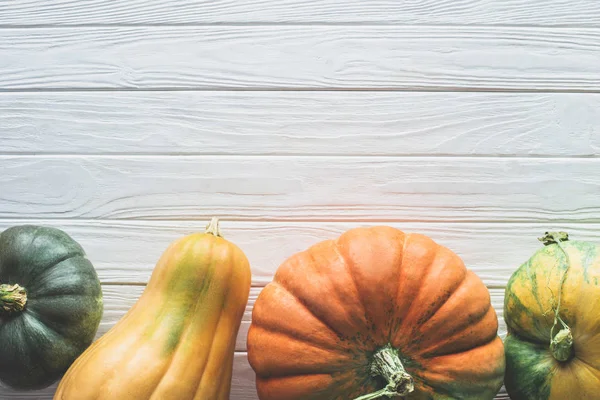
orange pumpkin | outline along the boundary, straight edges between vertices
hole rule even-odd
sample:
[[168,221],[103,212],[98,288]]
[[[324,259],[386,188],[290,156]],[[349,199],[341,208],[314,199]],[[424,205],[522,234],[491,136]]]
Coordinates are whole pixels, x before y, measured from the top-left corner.
[[273,281],[262,290],[255,304],[252,323],[248,335],[248,353],[250,365],[255,370],[258,395],[261,400],[363,400],[401,396],[406,399],[467,399],[480,400],[493,399],[501,387],[505,368],[503,343],[497,334],[498,322],[487,288],[456,254],[423,235],[405,233],[389,226],[351,229],[336,240],[323,241],[289,258],[278,268]]
[[107,399],[140,400],[229,400],[235,343],[250,290],[251,276],[249,262],[240,248],[220,236],[216,219],[213,219],[206,232],[188,235],[172,243],[159,260],[141,297],[122,319],[81,355],[69,369],[60,383],[54,398],[58,400],[94,400]]

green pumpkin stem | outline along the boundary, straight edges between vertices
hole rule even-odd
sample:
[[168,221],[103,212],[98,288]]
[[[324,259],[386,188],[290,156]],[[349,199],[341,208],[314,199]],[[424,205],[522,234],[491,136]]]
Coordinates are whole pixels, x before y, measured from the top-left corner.
[[389,344],[375,353],[371,367],[371,376],[382,376],[388,383],[384,388],[375,392],[358,397],[353,400],[372,400],[385,397],[390,398],[405,396],[414,391],[414,385],[413,378],[406,371],[399,357],[398,351]]
[[573,337],[570,328],[567,327],[562,329],[552,338],[550,347],[551,353],[555,359],[562,362],[567,361],[572,357],[573,353]]
[[558,232],[545,232],[544,236],[543,236],[537,239],[542,242],[543,242],[543,244],[547,246],[553,244],[558,244],[561,242],[570,240],[569,239],[569,235],[565,232],[560,231]]
[[213,217],[209,223],[206,228],[205,233],[211,234],[218,237],[223,237],[220,230],[219,225],[219,220],[217,217]]
[[[543,242],[546,246],[553,244],[557,245],[565,255],[567,265],[561,279],[558,294],[557,306],[554,311],[555,312],[554,321],[550,334],[550,351],[554,358],[561,362],[567,361],[574,355],[573,344],[573,336],[570,328],[560,316],[562,290],[569,270],[571,265],[569,255],[561,243],[570,239],[567,232],[546,232],[539,240]],[[563,328],[554,336],[554,332],[559,322]]]
[[0,314],[11,314],[20,312],[24,309],[27,302],[27,294],[24,288],[17,284],[12,285],[8,284],[0,284]]

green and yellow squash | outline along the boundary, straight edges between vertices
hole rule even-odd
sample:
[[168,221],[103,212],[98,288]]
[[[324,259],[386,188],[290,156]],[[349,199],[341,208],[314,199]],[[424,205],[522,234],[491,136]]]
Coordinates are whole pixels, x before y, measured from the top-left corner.
[[220,235],[217,222],[214,218],[205,233],[194,233],[177,240],[168,247],[158,262],[144,291],[139,299],[123,318],[76,360],[61,382],[55,395],[55,400],[228,400],[230,392],[235,342],[248,299],[251,281],[249,262],[241,249]]
[[581,241],[569,241],[566,232],[548,233],[540,239],[546,245],[541,248],[511,276],[506,290],[504,316],[509,331],[505,341],[506,365],[505,385],[512,400],[579,400],[600,398],[600,248],[597,244]]

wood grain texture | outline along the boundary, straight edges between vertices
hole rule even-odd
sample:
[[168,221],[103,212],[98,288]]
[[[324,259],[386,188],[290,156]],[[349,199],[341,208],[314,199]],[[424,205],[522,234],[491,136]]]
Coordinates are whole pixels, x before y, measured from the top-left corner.
[[0,152],[14,154],[199,154],[350,155],[414,155],[569,156],[600,156],[600,94],[465,93],[357,92],[208,92],[146,92],[0,93]]
[[91,88],[186,89],[292,89],[296,88],[438,90],[559,90],[600,91],[600,29],[563,28],[395,26],[211,26],[207,27],[133,27],[0,29],[0,86],[2,90]]
[[[203,230],[205,223],[201,221],[125,221],[79,220],[0,220],[0,231],[14,225],[29,224],[52,226],[64,230],[82,245],[97,270],[102,283],[128,283],[145,284],[148,280],[156,262],[171,242],[184,235]],[[476,272],[489,287],[502,288],[512,273],[542,245],[537,239],[546,231],[566,230],[573,239],[600,242],[600,224],[568,224],[552,222],[545,224],[521,223],[444,223],[386,222],[386,224],[408,232],[424,234],[458,254],[469,268]],[[239,246],[246,254],[251,264],[254,286],[262,286],[270,282],[278,266],[290,256],[320,241],[335,238],[345,231],[354,227],[384,224],[376,222],[316,222],[312,223],[296,222],[240,222],[223,220],[220,224],[225,237]]]
[[453,222],[479,221],[532,222],[599,222],[598,194],[600,190],[600,159],[474,158],[402,157],[277,157],[197,156],[181,157],[159,156],[43,156],[2,156],[0,160],[0,218],[176,219],[206,221],[215,215],[227,220],[298,221],[315,221],[319,220]]
[[0,4],[0,25],[70,25],[93,24],[174,24],[221,23],[387,23],[410,24],[463,24],[492,25],[501,24],[598,26],[600,22],[600,5],[594,0],[567,1],[563,0],[513,0],[500,2],[492,0],[444,0],[404,1],[382,0],[373,1],[349,0],[342,1],[296,0],[237,0],[88,0],[84,3],[76,0],[51,1],[39,0],[3,0]]
[[[247,331],[249,327],[252,307],[261,288],[252,288],[248,305],[238,336],[236,348],[241,351],[237,351],[234,363],[234,376],[232,382],[231,400],[257,400],[254,382],[254,373],[248,363],[245,351]],[[135,286],[109,286],[103,285],[105,305],[103,320],[99,329],[97,337],[99,337],[107,332],[126,312],[135,302],[141,294],[143,287]],[[55,384],[46,389],[32,392],[19,392],[4,388],[0,386],[0,397],[4,400],[51,400],[57,386]],[[506,331],[502,316],[503,290],[491,289],[490,294],[492,304],[498,312],[499,322],[499,335],[504,338]],[[498,397],[499,400],[507,397]]]
[[[252,265],[253,285],[237,341],[231,400],[257,400],[253,372],[246,361],[246,338],[255,299],[283,259],[319,241],[332,238],[353,227],[383,224],[425,234],[456,252],[485,281],[498,314],[501,338],[507,333],[502,316],[504,286],[511,273],[541,245],[536,239],[546,230],[565,230],[579,240],[600,241],[599,193],[600,112],[600,3],[594,0],[507,0],[342,1],[257,0],[101,0],[77,1],[3,0],[0,7],[0,229],[26,222],[61,227],[83,245],[102,279],[106,307],[97,338],[110,329],[139,298],[160,254],[177,237],[203,229],[210,216],[221,216],[223,233],[245,251]],[[42,391],[19,393],[0,387],[1,400],[52,400],[55,385]],[[509,399],[503,389],[496,399]]]

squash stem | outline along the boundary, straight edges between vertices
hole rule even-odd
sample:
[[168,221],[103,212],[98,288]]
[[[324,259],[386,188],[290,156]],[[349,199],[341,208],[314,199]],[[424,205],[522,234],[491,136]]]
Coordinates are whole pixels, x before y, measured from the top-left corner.
[[399,357],[398,351],[389,344],[376,352],[371,367],[371,376],[382,376],[388,383],[384,388],[372,393],[361,396],[353,400],[371,400],[385,397],[389,398],[405,396],[414,391],[414,385],[413,378],[406,371]]
[[209,223],[206,228],[205,233],[211,234],[218,237],[223,237],[220,230],[219,225],[219,220],[217,217],[213,217]]
[[570,329],[567,325],[567,327],[562,329],[553,337],[551,341],[550,348],[551,353],[555,359],[561,362],[568,361],[573,355],[573,337]]
[[[561,362],[567,361],[574,355],[573,344],[573,336],[570,328],[560,316],[560,312],[562,296],[562,289],[566,280],[567,274],[570,267],[570,260],[569,255],[561,242],[568,241],[570,236],[565,232],[547,232],[539,239],[546,246],[556,244],[564,254],[566,259],[566,267],[559,285],[557,305],[555,310],[554,322],[550,334],[550,351],[554,358]],[[554,330],[560,322],[562,329],[554,336]]]
[[24,288],[17,284],[12,285],[8,284],[0,284],[0,314],[7,314],[9,315],[15,313],[20,312],[24,309],[27,302],[27,294]]

